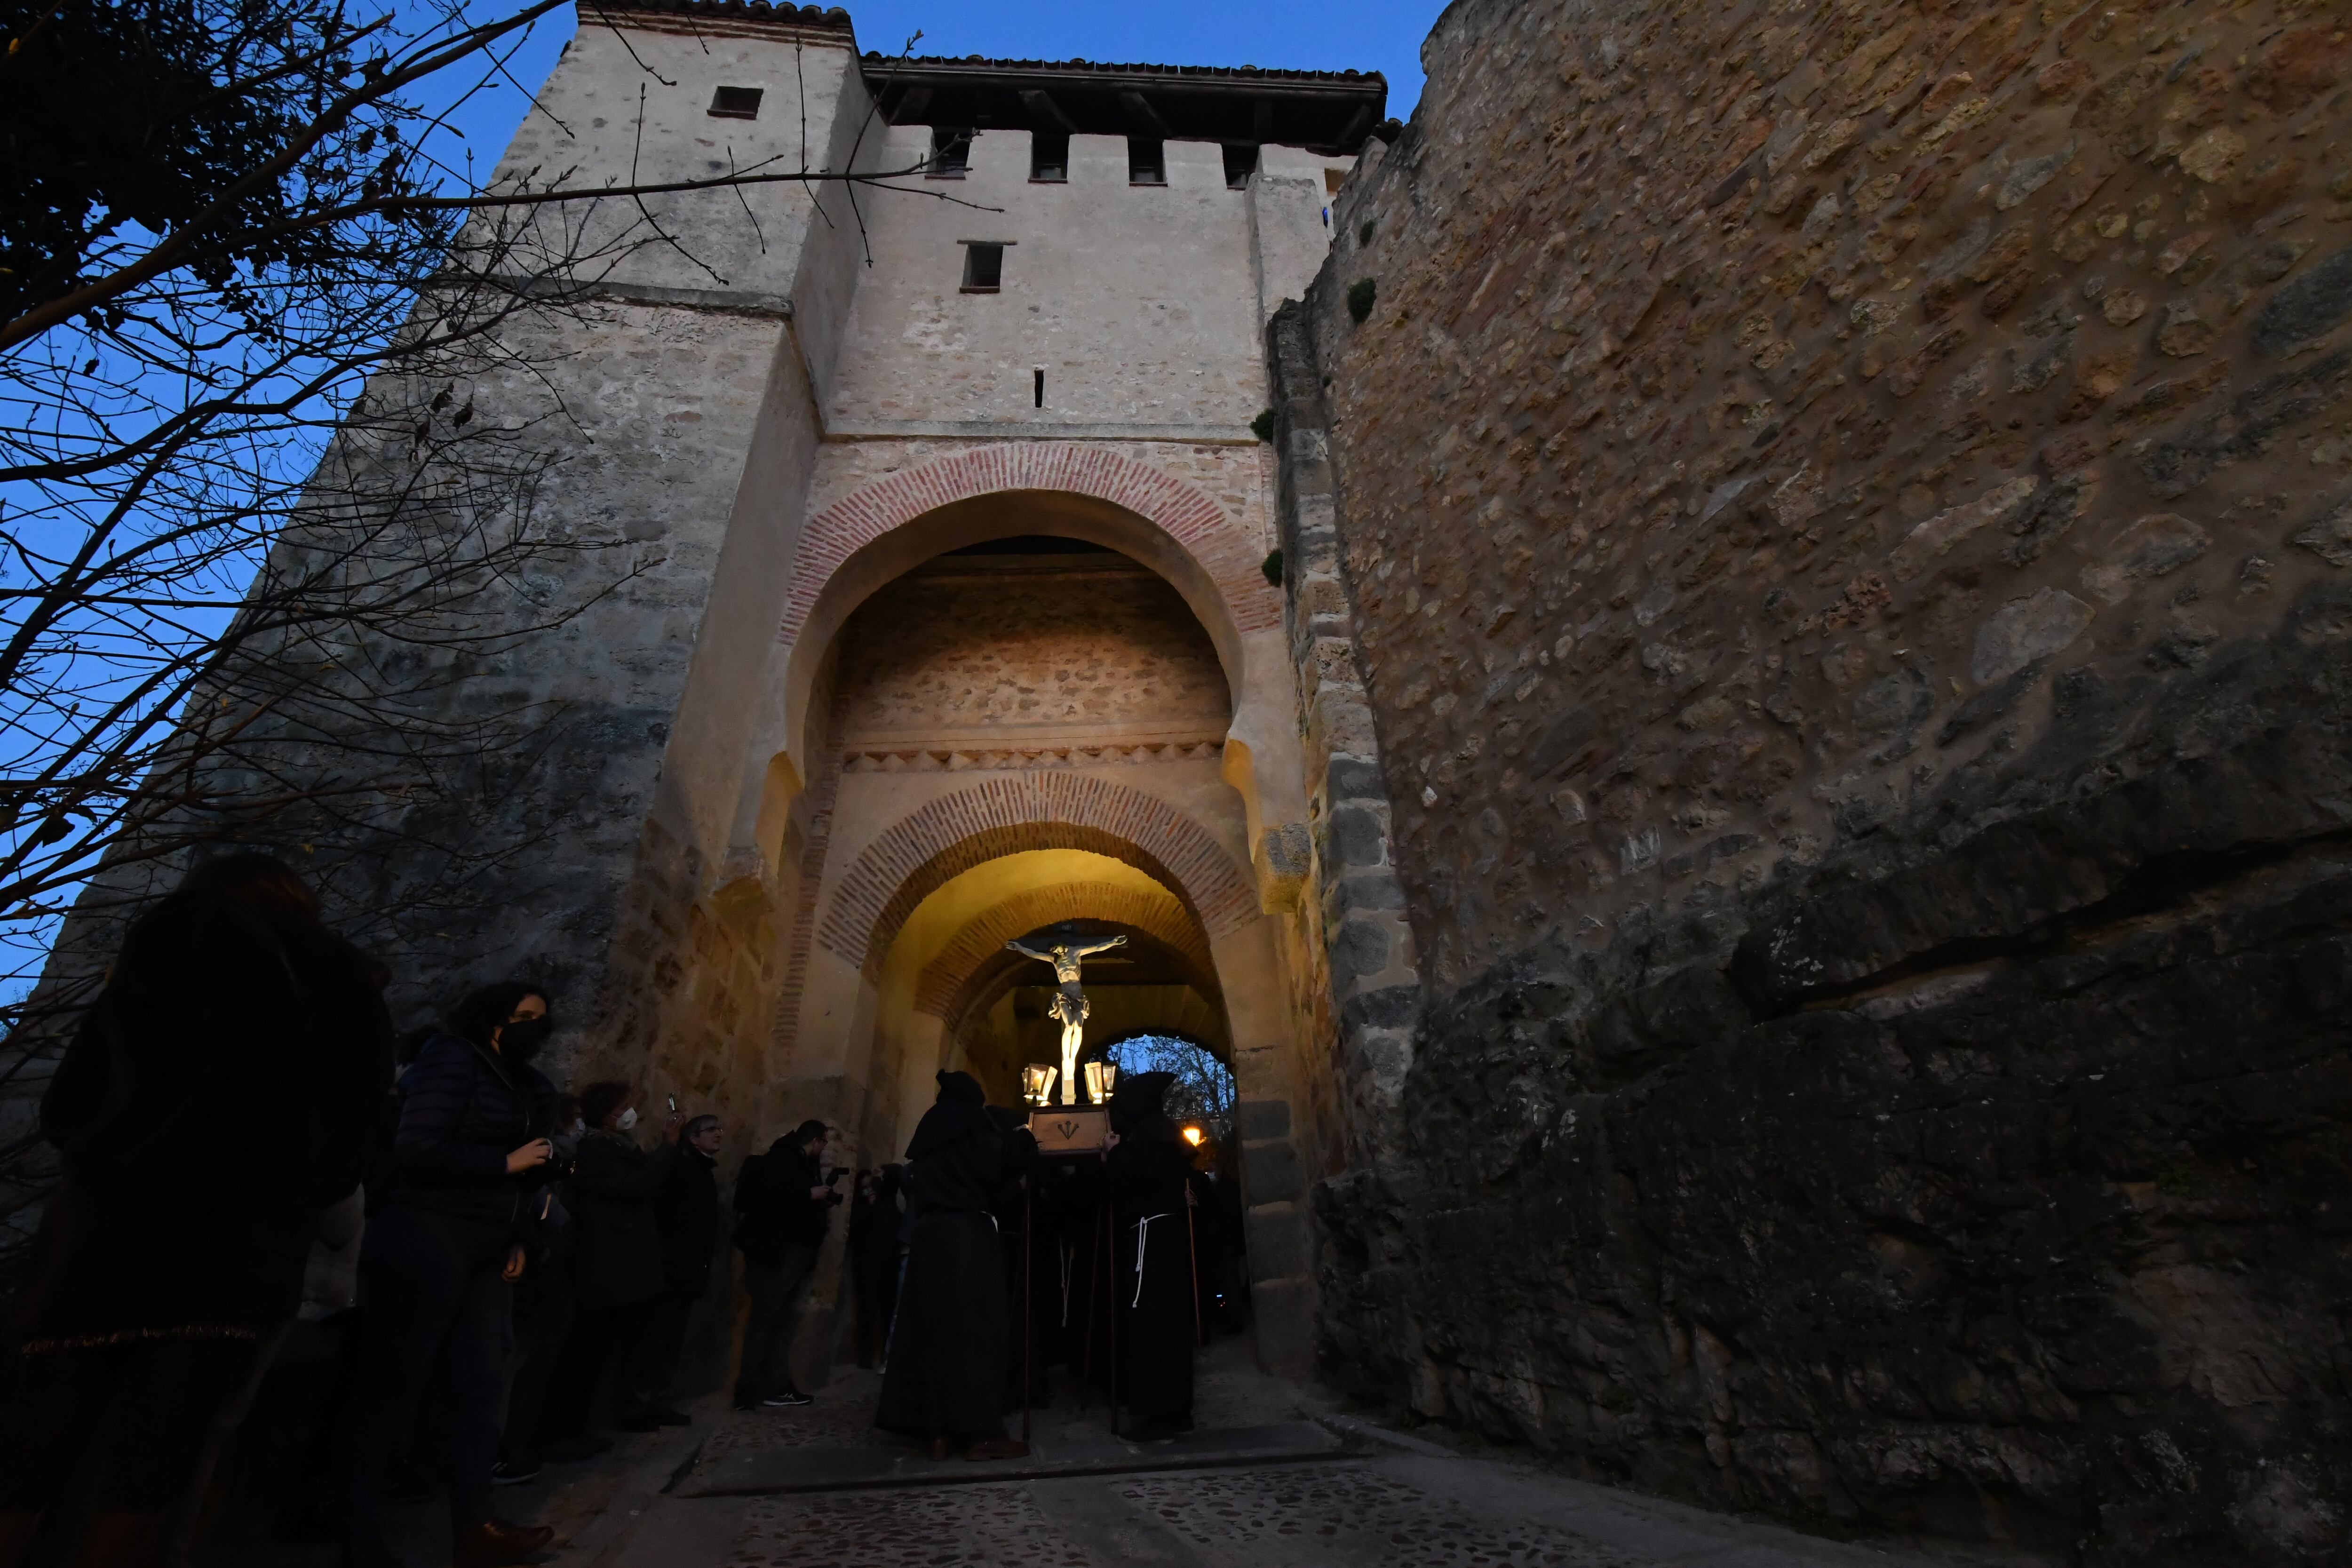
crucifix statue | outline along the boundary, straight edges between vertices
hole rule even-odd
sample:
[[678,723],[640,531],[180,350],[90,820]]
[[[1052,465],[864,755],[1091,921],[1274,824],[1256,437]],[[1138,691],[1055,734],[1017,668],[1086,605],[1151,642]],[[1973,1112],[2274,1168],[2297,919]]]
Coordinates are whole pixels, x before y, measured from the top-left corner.
[[1054,966],[1058,990],[1047,1012],[1061,1023],[1061,1104],[1076,1105],[1078,1059],[1083,1042],[1083,1026],[1091,1010],[1079,986],[1082,959],[1127,944],[1126,935],[1117,935],[1086,947],[1065,942],[1042,952],[1024,945],[1018,941],[1007,942],[1007,949]]

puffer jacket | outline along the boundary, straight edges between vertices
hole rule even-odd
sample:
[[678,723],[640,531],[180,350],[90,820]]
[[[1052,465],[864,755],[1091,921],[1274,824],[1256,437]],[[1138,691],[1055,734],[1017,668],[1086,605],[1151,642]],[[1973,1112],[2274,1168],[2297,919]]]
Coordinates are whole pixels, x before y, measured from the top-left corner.
[[401,1081],[402,1100],[394,1140],[392,1202],[468,1221],[516,1227],[523,1212],[523,1197],[545,1181],[540,1173],[509,1175],[506,1156],[530,1139],[550,1134],[556,1097],[552,1083],[532,1068],[509,1068],[492,1051],[446,1033],[429,1040]]

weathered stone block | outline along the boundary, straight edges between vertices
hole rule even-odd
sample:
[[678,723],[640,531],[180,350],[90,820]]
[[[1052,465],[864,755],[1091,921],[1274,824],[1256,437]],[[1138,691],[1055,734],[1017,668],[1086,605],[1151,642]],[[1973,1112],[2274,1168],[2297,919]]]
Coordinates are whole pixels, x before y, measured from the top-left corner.
[[[1257,1142],[1244,1142],[1242,1152],[1244,1187],[1253,1205],[1286,1204],[1303,1195],[1306,1185],[1305,1168],[1293,1143],[1286,1138]],[[1254,1258],[1253,1268],[1260,1267]]]

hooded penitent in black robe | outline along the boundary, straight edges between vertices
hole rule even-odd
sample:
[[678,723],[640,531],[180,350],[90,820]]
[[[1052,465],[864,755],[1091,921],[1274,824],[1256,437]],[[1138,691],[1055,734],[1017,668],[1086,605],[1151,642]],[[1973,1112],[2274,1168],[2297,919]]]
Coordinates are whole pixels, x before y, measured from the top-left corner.
[[910,1244],[877,1421],[886,1429],[919,1436],[970,1440],[1002,1435],[1008,1328],[1004,1268],[991,1206],[1003,1184],[1029,1163],[1035,1145],[1024,1130],[1009,1135],[991,1118],[978,1080],[960,1072],[940,1074],[939,1100],[922,1119],[908,1149],[907,1189],[912,1217]]
[[1122,1079],[1113,1094],[1110,1121],[1121,1142],[1108,1156],[1107,1166],[1118,1236],[1118,1263],[1112,1288],[1118,1317],[1119,1396],[1143,1435],[1154,1429],[1183,1430],[1192,1425],[1192,1370],[1195,1328],[1192,1262],[1185,1202],[1191,1153],[1161,1105],[1174,1075],[1154,1071]]

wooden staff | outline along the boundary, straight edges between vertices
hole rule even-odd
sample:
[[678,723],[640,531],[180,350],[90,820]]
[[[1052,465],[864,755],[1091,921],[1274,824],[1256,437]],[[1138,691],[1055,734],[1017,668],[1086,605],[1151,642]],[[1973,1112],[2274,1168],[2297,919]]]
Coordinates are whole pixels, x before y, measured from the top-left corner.
[[1188,1175],[1185,1185],[1185,1203],[1188,1234],[1188,1255],[1191,1264],[1192,1313],[1194,1317],[1196,1345],[1205,1345],[1206,1342],[1200,1308],[1197,1246],[1193,1212],[1196,1205],[1196,1198]]
[[1034,1336],[1031,1278],[1033,1270],[1032,1238],[1033,1218],[1033,1201],[1029,1177],[1023,1176],[1024,1204],[1021,1252],[1022,1279],[1021,1298],[1023,1409],[1022,1440],[1025,1444],[1031,1440],[1032,1373]]
[[1116,1245],[1117,1222],[1111,1201],[1109,1184],[1106,1176],[1100,1205],[1104,1229],[1106,1258],[1106,1277],[1110,1288],[1108,1292],[1108,1375],[1109,1396],[1109,1428],[1114,1438],[1118,1436],[1118,1380],[1116,1296],[1119,1293],[1117,1280]]

